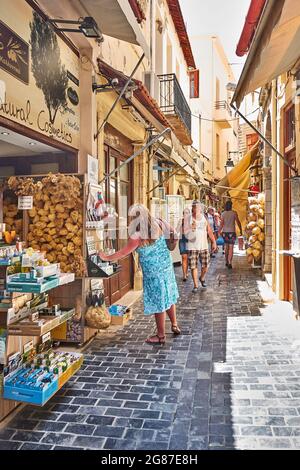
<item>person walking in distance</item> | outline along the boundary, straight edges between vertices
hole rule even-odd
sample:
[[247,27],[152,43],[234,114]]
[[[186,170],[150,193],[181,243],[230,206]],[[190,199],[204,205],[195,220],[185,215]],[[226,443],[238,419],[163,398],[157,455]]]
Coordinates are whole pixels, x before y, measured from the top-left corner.
[[180,226],[178,231],[180,235],[179,244],[179,250],[181,255],[182,261],[183,281],[186,282],[188,275],[188,256],[187,241],[188,241],[184,233],[184,227],[188,221],[188,220],[190,216],[190,211],[187,207],[183,212],[183,218],[180,222]]
[[[207,215],[207,219],[210,226],[212,230],[215,237],[216,240],[217,238],[215,235],[218,231],[217,227],[216,226],[215,214],[215,210],[213,207],[209,207],[208,210]],[[210,242],[210,254],[211,258],[215,258],[215,255],[212,249],[212,245]]]
[[[129,215],[133,219],[129,226],[129,240],[126,246],[115,253],[107,256],[104,252],[100,252],[99,255],[103,261],[116,261],[123,258],[136,251],[139,256],[139,260],[143,274],[143,285],[144,311],[145,315],[154,315],[156,323],[156,334],[148,337],[145,341],[150,344],[159,344],[161,345],[165,343],[165,319],[167,314],[171,323],[171,331],[178,336],[181,332],[177,323],[176,312],[176,305],[179,294],[176,282],[173,264],[170,252],[170,245],[175,242],[175,231],[163,220],[154,218],[146,207],[141,204],[135,204],[130,208]],[[172,241],[169,245],[167,241]]]
[[240,231],[240,235],[242,236],[242,226],[238,216],[237,212],[232,210],[232,201],[227,201],[225,205],[225,210],[221,216],[220,235],[222,232],[225,245],[225,255],[226,265],[228,269],[232,269],[232,263],[233,257],[234,245],[236,241],[236,226],[237,224]]
[[187,225],[185,228],[185,234],[188,240],[187,245],[189,256],[189,266],[191,270],[194,284],[193,292],[196,293],[198,289],[198,261],[200,258],[201,268],[201,274],[199,278],[202,287],[207,287],[205,281],[205,277],[208,270],[210,257],[208,243],[208,237],[211,241],[212,251],[216,251],[216,241],[212,230],[205,216],[202,204],[198,201],[194,201],[192,205],[192,214]]

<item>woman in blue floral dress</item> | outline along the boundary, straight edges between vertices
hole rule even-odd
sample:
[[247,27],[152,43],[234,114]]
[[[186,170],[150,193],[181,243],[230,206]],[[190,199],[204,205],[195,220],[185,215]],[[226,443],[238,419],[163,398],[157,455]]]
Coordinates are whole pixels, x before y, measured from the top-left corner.
[[133,220],[129,227],[129,241],[127,246],[112,255],[105,255],[102,251],[99,256],[105,261],[115,261],[124,257],[136,250],[139,256],[139,260],[143,274],[143,283],[144,311],[145,315],[155,315],[157,334],[149,337],[146,341],[151,344],[165,344],[165,322],[166,312],[170,320],[172,332],[177,335],[181,333],[177,324],[176,313],[176,305],[179,295],[171,255],[166,240],[170,235],[171,228],[165,221],[154,219],[146,208],[140,204],[135,204],[130,210]]

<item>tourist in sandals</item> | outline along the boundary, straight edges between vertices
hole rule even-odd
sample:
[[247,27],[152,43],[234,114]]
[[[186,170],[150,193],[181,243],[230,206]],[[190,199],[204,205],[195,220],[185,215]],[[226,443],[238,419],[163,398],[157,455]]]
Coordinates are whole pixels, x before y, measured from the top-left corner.
[[240,231],[240,235],[242,235],[242,226],[238,216],[237,212],[232,210],[232,201],[230,200],[225,203],[225,210],[222,214],[221,219],[221,223],[219,231],[220,235],[222,233],[225,245],[225,255],[226,265],[228,269],[232,269],[232,263],[234,251],[234,246],[237,238],[236,233],[236,224]]
[[208,238],[211,240],[212,252],[215,252],[217,247],[215,237],[204,213],[203,207],[200,201],[193,201],[192,206],[192,214],[188,225],[185,230],[185,234],[188,240],[187,244],[187,248],[189,252],[189,266],[191,270],[194,286],[192,293],[198,293],[198,265],[199,259],[201,264],[201,273],[199,279],[202,287],[206,288],[207,286],[205,281],[205,277],[208,271],[210,258],[208,242]]
[[183,281],[186,282],[188,277],[188,254],[187,243],[188,241],[184,233],[184,228],[188,221],[190,216],[190,211],[187,207],[183,212],[183,218],[181,222],[180,220],[180,226],[178,231],[180,235],[179,244],[179,249],[182,260]]
[[155,219],[147,208],[141,204],[135,204],[129,209],[129,214],[132,218],[129,228],[129,240],[127,245],[117,252],[111,255],[107,255],[102,252],[98,253],[102,260],[112,262],[123,258],[136,251],[139,256],[139,260],[143,274],[144,315],[154,315],[157,329],[156,334],[147,338],[146,342],[150,344],[164,344],[166,339],[165,324],[166,312],[171,322],[171,331],[178,336],[181,332],[177,324],[176,311],[176,305],[179,295],[171,254],[167,244],[176,243],[173,229],[164,221],[160,219]]

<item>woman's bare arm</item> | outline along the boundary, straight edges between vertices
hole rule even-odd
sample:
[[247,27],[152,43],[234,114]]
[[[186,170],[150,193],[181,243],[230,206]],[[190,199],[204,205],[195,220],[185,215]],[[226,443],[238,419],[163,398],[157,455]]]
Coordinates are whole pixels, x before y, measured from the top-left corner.
[[238,226],[240,231],[240,235],[242,235],[242,226],[238,215],[236,211],[235,213],[236,217],[236,222]]
[[225,218],[221,217],[221,221],[219,229],[218,236],[220,236],[223,230],[224,224],[224,219]]
[[120,260],[120,259],[124,258],[135,251],[139,246],[140,244],[140,238],[135,238],[137,239],[130,238],[127,244],[127,245],[117,252],[116,252],[111,255],[107,255],[103,252],[100,251],[98,254],[103,261],[107,261],[111,262]]

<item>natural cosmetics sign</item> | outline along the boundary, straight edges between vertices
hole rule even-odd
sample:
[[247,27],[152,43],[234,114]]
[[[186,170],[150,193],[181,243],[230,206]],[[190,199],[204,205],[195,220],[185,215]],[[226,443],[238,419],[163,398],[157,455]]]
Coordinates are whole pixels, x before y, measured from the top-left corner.
[[78,56],[69,47],[55,32],[51,24],[47,22],[23,0],[15,0],[7,3],[0,13],[0,83],[5,92],[0,97],[0,116],[16,122],[75,148],[79,147],[79,65]]

